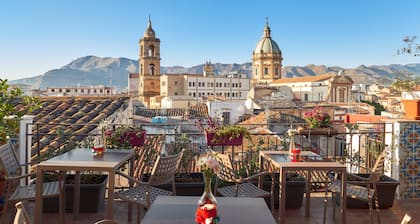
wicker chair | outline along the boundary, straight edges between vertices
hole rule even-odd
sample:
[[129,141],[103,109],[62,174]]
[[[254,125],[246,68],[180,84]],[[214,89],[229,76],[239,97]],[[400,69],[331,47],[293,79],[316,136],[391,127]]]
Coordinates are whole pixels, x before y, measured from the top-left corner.
[[[149,208],[155,199],[160,196],[176,195],[175,182],[174,175],[180,163],[183,153],[183,151],[175,155],[165,156],[166,157],[158,156],[156,159],[149,178],[146,182],[139,180],[120,172],[118,174],[134,182],[135,182],[135,186],[115,193],[115,197],[130,202],[134,203],[138,205],[138,214],[137,221],[140,222],[140,216],[141,208]],[[154,185],[158,185],[170,183],[172,181],[172,192],[151,186]],[[127,221],[131,221],[131,217],[129,216]]]
[[[34,174],[32,173],[21,176],[21,166],[27,166],[31,164],[20,164],[17,157],[13,147],[10,143],[0,146],[0,167],[4,168],[6,175],[6,193],[5,198],[4,213],[6,214],[10,204],[15,203],[19,201],[35,199],[35,192],[36,194],[35,184],[32,183],[28,185],[20,185],[20,181],[24,180]],[[64,224],[64,217],[63,210],[64,206],[61,194],[64,186],[63,176],[59,174],[59,181],[45,182],[43,185],[43,191],[42,196],[46,198],[47,197],[59,197],[59,201],[60,222]],[[2,223],[6,223],[5,220],[5,214],[2,218]]]
[[20,201],[16,203],[15,206],[17,210],[14,220],[13,224],[30,224],[32,223],[27,211],[26,210],[22,202]]
[[[237,173],[232,164],[232,161],[229,155],[225,154],[220,154],[215,152],[211,152],[216,159],[220,163],[221,167],[220,172],[216,173],[217,177],[214,190],[215,194],[219,193],[221,195],[225,197],[260,197],[264,198],[269,196],[271,200],[271,210],[273,213],[274,203],[274,198],[272,193],[274,189],[274,182],[272,178],[271,192],[266,191],[249,182],[250,181],[258,178],[263,175],[270,174],[267,172],[260,172],[245,178],[240,177]],[[218,188],[219,180],[226,182],[234,183],[234,185]]]
[[[354,179],[359,181],[363,181],[364,186],[362,186],[351,184],[346,184],[346,191],[347,197],[364,201],[368,202],[369,207],[370,223],[373,223],[373,207],[375,206],[376,210],[378,223],[381,223],[379,211],[379,207],[378,198],[376,192],[376,184],[380,179],[380,177],[383,171],[386,152],[385,149],[378,157],[373,168],[371,170],[369,177],[361,177],[356,175],[348,174],[347,175]],[[337,193],[339,194],[341,190],[341,181],[336,178],[335,179],[329,189],[332,193],[333,203],[334,207],[333,212],[335,218],[335,198]]]

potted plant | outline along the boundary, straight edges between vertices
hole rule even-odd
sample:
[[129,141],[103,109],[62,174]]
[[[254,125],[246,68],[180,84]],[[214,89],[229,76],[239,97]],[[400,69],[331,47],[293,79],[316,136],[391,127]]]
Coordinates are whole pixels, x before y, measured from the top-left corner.
[[244,136],[245,137],[249,139],[250,139],[250,135],[249,131],[245,127],[237,125],[225,125],[227,126],[222,126],[215,129],[206,129],[206,135],[207,145],[210,146],[235,146],[242,145]]
[[315,107],[311,109],[311,110],[304,113],[304,118],[307,123],[307,128],[302,127],[298,127],[297,132],[298,134],[305,135],[327,135],[329,136],[337,133],[337,131],[331,127],[330,128],[331,116],[326,112],[325,108],[318,106]]
[[[80,196],[80,204],[79,211],[89,213],[98,212],[100,208],[104,205],[105,190],[107,181],[107,175],[89,173],[81,175]],[[64,187],[65,205],[65,211],[73,211],[74,197],[75,175],[67,175],[66,178]],[[43,212],[58,212],[58,197],[51,198],[43,198]],[[49,175],[44,178],[51,178]]]
[[132,147],[139,146],[143,146],[145,140],[146,132],[141,126],[139,127],[124,125],[116,127],[109,129],[103,130],[105,148],[110,149],[128,149]]

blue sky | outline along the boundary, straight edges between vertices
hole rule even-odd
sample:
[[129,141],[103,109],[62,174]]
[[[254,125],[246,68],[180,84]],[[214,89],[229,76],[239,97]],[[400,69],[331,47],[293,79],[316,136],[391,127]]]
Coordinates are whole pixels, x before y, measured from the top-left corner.
[[65,1],[49,0],[30,1],[15,0],[0,3],[0,78],[14,79],[42,74],[48,70],[60,67],[79,57],[90,55],[105,57],[125,57],[138,60],[138,42],[146,27],[149,14],[151,15],[154,30],[161,41],[161,65],[173,65],[190,66],[202,63],[209,58],[212,62],[231,63],[242,63],[251,61],[251,54],[262,33],[266,17],[268,17],[272,32],[272,36],[283,52],[283,66],[315,64],[335,65],[348,68],[360,65],[380,65],[398,63],[404,64],[420,62],[420,57],[396,55],[396,50],[403,46],[402,40],[404,36],[420,35],[420,1],[410,0],[350,0],[346,1],[332,0],[305,0],[284,1],[276,0],[242,1],[214,0],[209,1],[191,0],[143,1],[79,0]]

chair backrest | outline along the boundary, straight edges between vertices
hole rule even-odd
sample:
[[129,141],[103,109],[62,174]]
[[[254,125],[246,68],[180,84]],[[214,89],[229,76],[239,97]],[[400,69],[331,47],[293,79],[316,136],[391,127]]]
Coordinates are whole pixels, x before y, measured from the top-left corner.
[[229,182],[237,182],[237,176],[233,167],[232,162],[232,161],[229,155],[225,154],[215,153],[217,152],[212,152],[212,154],[220,164],[221,168],[219,172],[216,174],[218,178],[224,181]]
[[379,181],[380,177],[383,172],[385,160],[385,158],[387,154],[385,150],[378,156],[378,157],[371,171],[370,178],[369,177],[371,183]]
[[410,223],[411,219],[412,219],[411,216],[410,216],[407,214],[405,214],[401,222],[401,224],[406,224]]
[[137,154],[136,156],[137,158],[135,162],[135,168],[133,176],[138,179],[141,179],[143,174],[148,173],[150,174],[152,170],[154,164],[162,148],[165,137],[164,135],[159,135],[155,136],[146,136],[145,142],[143,146],[135,147],[135,150]]
[[384,166],[385,158],[387,154],[385,150],[378,156],[378,157],[372,169],[372,172],[382,173],[384,168]]
[[168,183],[174,180],[174,176],[177,170],[184,152],[184,150],[183,150],[179,153],[174,155],[164,156],[164,157],[159,155],[154,164],[151,175],[149,179],[148,183],[152,185],[159,185]]
[[21,168],[16,154],[13,147],[9,142],[8,144],[0,145],[0,165],[5,169],[7,176],[19,176],[21,173]]
[[17,210],[14,220],[13,224],[30,224],[31,222],[30,218],[26,210],[21,201],[20,201],[16,203],[15,206]]

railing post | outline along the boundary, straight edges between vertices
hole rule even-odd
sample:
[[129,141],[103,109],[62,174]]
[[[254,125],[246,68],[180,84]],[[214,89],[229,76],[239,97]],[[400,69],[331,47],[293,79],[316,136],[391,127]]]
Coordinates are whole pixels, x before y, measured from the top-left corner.
[[[19,156],[19,161],[22,163],[29,163],[31,160],[31,152],[32,140],[31,136],[32,132],[32,127],[34,115],[24,115],[21,119],[19,123],[19,150],[18,154]],[[22,166],[22,174],[24,175],[30,172],[28,166],[24,166],[23,168]],[[21,180],[20,184],[22,185],[26,185],[26,180]]]

